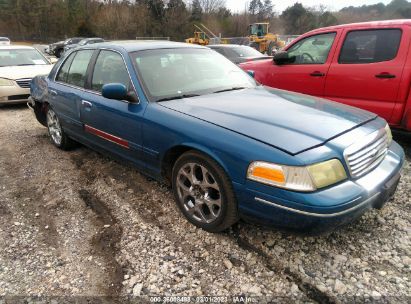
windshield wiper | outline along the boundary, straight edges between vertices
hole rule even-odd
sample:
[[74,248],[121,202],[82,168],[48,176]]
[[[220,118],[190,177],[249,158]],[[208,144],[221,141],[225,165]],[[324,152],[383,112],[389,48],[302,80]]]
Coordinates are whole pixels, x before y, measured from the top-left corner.
[[219,90],[212,93],[220,93],[225,92],[238,90],[247,89],[247,87],[234,87],[230,88],[221,90]]
[[181,95],[175,96],[163,98],[156,100],[156,102],[167,101],[179,99],[195,97],[200,96],[199,94],[185,94]]

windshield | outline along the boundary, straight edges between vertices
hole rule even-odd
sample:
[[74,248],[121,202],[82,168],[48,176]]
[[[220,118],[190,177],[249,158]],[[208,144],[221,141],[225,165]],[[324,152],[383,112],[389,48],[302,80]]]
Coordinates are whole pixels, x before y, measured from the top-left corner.
[[9,39],[4,37],[0,37],[0,42],[9,42],[10,40]]
[[163,49],[139,51],[131,54],[133,62],[142,83],[149,98],[153,101],[157,101],[163,99],[197,95],[203,95],[225,90],[229,90],[241,88],[254,88],[257,84],[250,76],[237,66],[227,59],[219,54],[209,49],[181,48],[175,49]]
[[36,50],[34,49],[7,49],[3,50],[0,50],[0,67],[9,66],[14,66],[35,65],[45,65],[50,63]]
[[233,47],[231,50],[236,53],[239,57],[254,57],[261,56],[259,57],[266,56],[264,55],[255,49],[252,48],[247,46],[242,46],[238,47]]
[[268,24],[254,24],[250,25],[250,33],[251,35],[255,35],[259,37],[261,37],[267,34],[268,32]]

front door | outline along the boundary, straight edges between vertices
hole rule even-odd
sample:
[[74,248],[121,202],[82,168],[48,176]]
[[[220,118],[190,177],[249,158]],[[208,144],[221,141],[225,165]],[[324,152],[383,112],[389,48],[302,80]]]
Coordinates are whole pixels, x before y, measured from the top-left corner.
[[335,48],[337,33],[332,32],[314,35],[303,39],[290,46],[287,51],[290,58],[295,57],[295,62],[282,65],[273,64],[270,73],[267,78],[268,82],[266,85],[273,87],[302,93],[317,96],[323,96],[325,81],[331,61],[332,53]]

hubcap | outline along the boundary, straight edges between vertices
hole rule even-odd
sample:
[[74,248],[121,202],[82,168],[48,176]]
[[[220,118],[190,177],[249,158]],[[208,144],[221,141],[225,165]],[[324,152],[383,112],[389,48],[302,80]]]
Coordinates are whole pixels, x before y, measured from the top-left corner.
[[206,223],[210,223],[216,220],[219,216],[221,212],[221,195],[220,188],[214,177],[205,167],[195,163],[187,163],[179,171],[177,175],[177,191],[180,201],[190,217],[199,222]]
[[60,124],[58,119],[54,111],[50,110],[49,110],[47,114],[47,123],[50,135],[53,141],[58,145],[60,145],[62,141],[62,132]]

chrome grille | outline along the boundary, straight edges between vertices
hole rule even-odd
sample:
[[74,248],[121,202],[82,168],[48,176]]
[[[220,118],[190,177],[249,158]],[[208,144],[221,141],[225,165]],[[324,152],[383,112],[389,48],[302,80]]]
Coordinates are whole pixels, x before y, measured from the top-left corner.
[[30,88],[30,86],[32,79],[18,79],[20,80],[16,80],[17,84],[22,88]]
[[374,168],[379,165],[386,155],[388,150],[389,139],[386,130],[383,128],[366,136],[366,137],[355,143],[349,147],[344,151],[344,156],[348,167],[350,171],[351,176],[355,178],[363,175],[370,171]]

